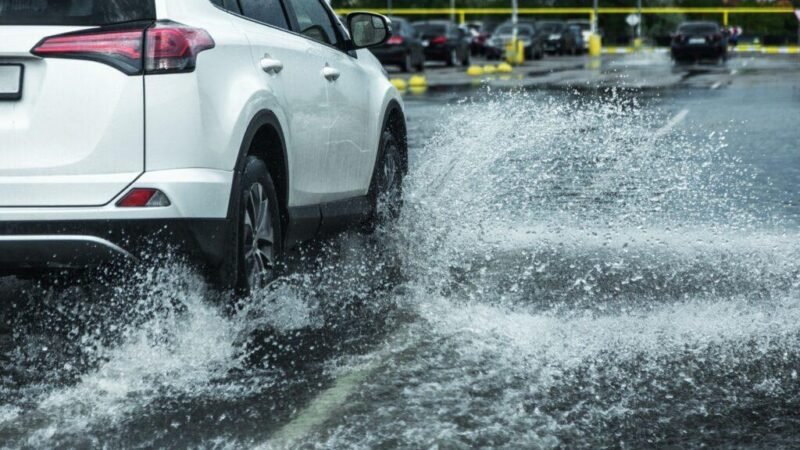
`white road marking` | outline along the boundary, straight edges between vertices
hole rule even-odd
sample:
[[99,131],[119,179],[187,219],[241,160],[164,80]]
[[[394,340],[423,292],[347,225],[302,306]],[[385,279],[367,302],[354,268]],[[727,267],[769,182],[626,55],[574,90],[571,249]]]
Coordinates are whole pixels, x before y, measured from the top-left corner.
[[718,82],[713,83],[710,87],[711,90],[714,90],[720,87],[721,83],[722,82],[716,81]]
[[678,125],[685,119],[689,112],[689,109],[682,109],[663,126],[656,131],[653,135],[653,139],[659,138],[665,135]]
[[281,428],[270,438],[268,442],[257,447],[259,449],[281,449],[294,447],[300,439],[319,427],[340,410],[348,398],[376,368],[377,364],[373,362],[353,369],[345,375],[337,379],[332,386],[318,395],[292,420]]

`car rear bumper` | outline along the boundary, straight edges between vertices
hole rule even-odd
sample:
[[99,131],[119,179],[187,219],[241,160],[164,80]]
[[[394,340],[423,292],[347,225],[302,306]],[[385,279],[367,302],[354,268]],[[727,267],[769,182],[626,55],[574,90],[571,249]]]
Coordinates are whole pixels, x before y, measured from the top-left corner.
[[372,52],[382,64],[393,63],[400,63],[404,62],[405,58],[408,53],[408,49],[403,46],[393,46],[389,47],[380,47],[372,49]]
[[[217,264],[222,258],[233,176],[233,172],[210,169],[181,169],[146,172],[108,204],[96,207],[0,207],[0,274],[16,273],[32,269],[82,268],[100,265],[115,259],[138,258],[148,254],[161,253],[168,250],[167,243],[192,256],[198,256],[206,263]],[[158,189],[166,195],[170,202],[169,206],[124,208],[116,206],[119,200],[134,188]]]
[[0,222],[0,275],[19,274],[34,270],[80,269],[98,266],[124,260],[134,260],[167,254],[177,251],[205,264],[218,265],[222,260],[227,230],[226,219],[191,219],[187,220],[138,220],[128,221],[118,220],[82,221]]
[[707,45],[693,45],[691,46],[688,45],[684,46],[671,46],[671,53],[674,59],[686,59],[693,58],[691,59],[704,58],[718,58],[726,54],[726,50],[725,46]]
[[[227,218],[228,208],[233,180],[233,171],[194,168],[145,172],[107,204],[98,206],[21,207],[0,207],[0,223],[10,221],[68,221],[91,220],[133,220],[154,219]],[[170,205],[165,207],[135,208],[121,208],[116,206],[117,202],[134,188],[148,188],[157,189],[164,193],[170,201]],[[7,181],[0,177],[0,183]]]

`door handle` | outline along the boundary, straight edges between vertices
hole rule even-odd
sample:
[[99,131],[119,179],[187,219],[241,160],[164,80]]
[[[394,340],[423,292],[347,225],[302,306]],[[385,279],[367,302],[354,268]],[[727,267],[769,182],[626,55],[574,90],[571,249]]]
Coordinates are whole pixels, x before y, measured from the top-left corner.
[[283,64],[280,60],[274,59],[267,56],[261,59],[260,64],[263,71],[267,73],[277,74],[281,72],[283,68]]
[[332,67],[326,65],[323,69],[322,71],[322,75],[329,81],[335,81],[339,78],[341,74],[340,71]]

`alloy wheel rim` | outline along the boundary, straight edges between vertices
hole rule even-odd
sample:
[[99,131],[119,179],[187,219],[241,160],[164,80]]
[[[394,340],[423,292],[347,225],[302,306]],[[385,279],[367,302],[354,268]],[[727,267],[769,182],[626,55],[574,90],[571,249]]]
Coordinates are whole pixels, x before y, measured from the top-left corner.
[[400,188],[399,165],[397,150],[395,143],[389,143],[385,149],[384,154],[384,161],[381,173],[377,209],[378,223],[385,223],[397,217],[398,212],[398,205],[400,201],[401,192]]
[[275,267],[274,231],[272,223],[269,200],[264,191],[263,186],[259,183],[254,183],[248,188],[244,216],[244,236],[243,243],[248,282],[250,287],[260,286],[270,279]]

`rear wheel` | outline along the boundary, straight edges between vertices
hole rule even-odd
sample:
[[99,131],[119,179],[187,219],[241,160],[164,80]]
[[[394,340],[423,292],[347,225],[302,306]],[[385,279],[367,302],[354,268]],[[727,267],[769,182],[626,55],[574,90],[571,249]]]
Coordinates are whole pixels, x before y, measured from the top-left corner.
[[447,65],[448,66],[453,67],[451,66],[456,66],[458,63],[458,57],[456,49],[451,49],[449,53],[449,55],[446,61]]
[[369,194],[372,210],[368,224],[368,230],[373,231],[376,227],[394,222],[399,217],[402,206],[403,159],[400,144],[390,130],[385,129],[381,137],[381,147],[379,151],[379,159],[374,172]]
[[412,62],[411,52],[409,50],[409,52],[405,54],[403,62],[401,65],[401,70],[404,72],[411,72],[413,67]]
[[230,222],[225,258],[219,273],[219,286],[232,288],[239,294],[248,295],[252,290],[264,287],[277,277],[283,251],[282,244],[282,232],[276,191],[271,177],[264,162],[254,156],[248,156],[238,189],[238,202],[236,214]]

